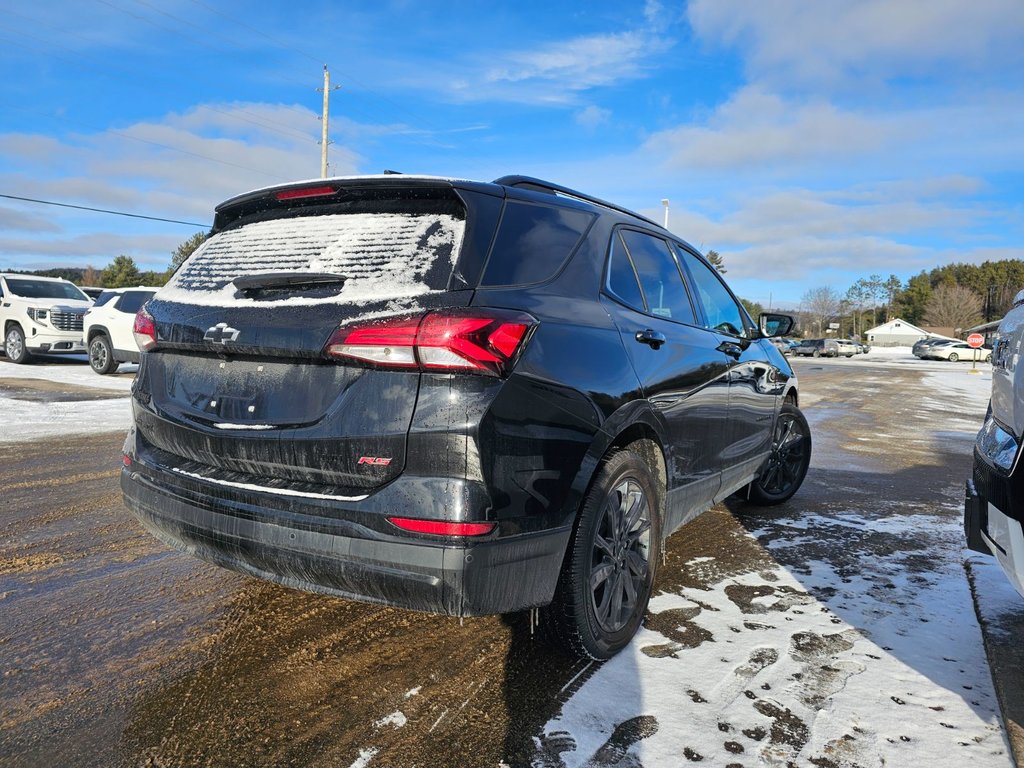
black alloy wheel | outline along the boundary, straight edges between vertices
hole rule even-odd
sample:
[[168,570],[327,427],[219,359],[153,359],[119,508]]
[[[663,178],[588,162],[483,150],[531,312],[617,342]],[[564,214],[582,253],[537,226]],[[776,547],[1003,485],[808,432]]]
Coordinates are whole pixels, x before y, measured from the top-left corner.
[[550,639],[574,655],[606,660],[627,645],[641,625],[650,596],[661,541],[660,510],[653,473],[645,461],[634,451],[622,450],[613,454],[602,467],[584,501],[553,603],[541,613],[542,627]]
[[118,368],[118,363],[114,356],[111,345],[107,337],[102,333],[95,336],[89,345],[88,351],[90,364],[93,370],[98,374],[105,375],[111,373]]
[[811,455],[811,438],[809,426],[801,411],[791,403],[785,403],[781,409],[773,431],[771,451],[759,477],[750,485],[748,497],[752,502],[763,505],[772,505],[781,503],[792,497],[800,487],[806,475]]

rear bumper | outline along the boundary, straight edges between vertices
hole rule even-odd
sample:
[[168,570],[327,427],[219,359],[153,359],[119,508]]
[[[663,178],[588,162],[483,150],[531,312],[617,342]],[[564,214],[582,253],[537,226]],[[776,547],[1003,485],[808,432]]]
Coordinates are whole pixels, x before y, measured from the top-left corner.
[[1020,519],[1023,510],[1015,509],[1012,502],[1019,493],[1014,493],[1020,471],[1006,476],[993,469],[975,452],[973,479],[967,481],[964,511],[964,526],[967,545],[970,549],[995,556],[1010,582],[1020,594],[1024,597],[1024,528]]
[[[255,490],[230,490],[190,476],[183,477],[137,464],[122,470],[121,485],[126,505],[152,534],[169,545],[215,564],[295,588],[410,609],[459,616],[506,613],[551,602],[571,528],[474,539],[390,535],[365,524],[367,506],[380,506],[381,498],[368,505],[363,499],[311,503],[268,497]],[[426,516],[443,501],[425,498],[422,483],[402,488],[402,477],[378,493],[397,500],[416,492]]]

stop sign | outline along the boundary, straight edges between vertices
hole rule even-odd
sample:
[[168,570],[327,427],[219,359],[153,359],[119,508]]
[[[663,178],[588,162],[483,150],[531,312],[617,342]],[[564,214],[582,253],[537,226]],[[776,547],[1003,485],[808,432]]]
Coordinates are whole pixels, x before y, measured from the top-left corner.
[[967,337],[966,342],[970,347],[976,349],[981,347],[984,342],[984,338],[982,334],[976,333],[972,333]]

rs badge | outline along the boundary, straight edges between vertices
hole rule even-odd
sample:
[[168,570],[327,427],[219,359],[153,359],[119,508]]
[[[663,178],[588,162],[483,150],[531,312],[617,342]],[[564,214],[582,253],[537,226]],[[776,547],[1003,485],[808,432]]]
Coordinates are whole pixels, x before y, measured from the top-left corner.
[[357,463],[360,465],[365,465],[386,466],[390,464],[393,458],[388,457],[377,457],[361,456]]

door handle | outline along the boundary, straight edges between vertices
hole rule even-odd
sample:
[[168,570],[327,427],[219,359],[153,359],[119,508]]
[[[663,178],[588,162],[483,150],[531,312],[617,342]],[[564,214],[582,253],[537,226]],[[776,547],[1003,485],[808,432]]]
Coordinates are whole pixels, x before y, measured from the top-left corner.
[[648,329],[637,331],[635,335],[636,341],[650,346],[657,351],[667,340],[665,335],[661,333],[648,328]]
[[737,360],[741,357],[744,349],[742,345],[729,341],[724,341],[716,348],[720,351],[732,357]]

